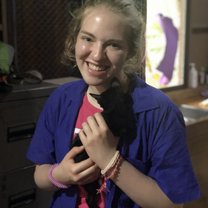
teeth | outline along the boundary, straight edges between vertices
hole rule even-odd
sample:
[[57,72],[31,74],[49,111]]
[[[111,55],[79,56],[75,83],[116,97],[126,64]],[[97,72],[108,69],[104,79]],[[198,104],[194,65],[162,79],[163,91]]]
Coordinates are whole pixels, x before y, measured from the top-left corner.
[[91,63],[89,63],[89,67],[91,70],[98,71],[102,71],[106,69],[102,66],[98,66]]

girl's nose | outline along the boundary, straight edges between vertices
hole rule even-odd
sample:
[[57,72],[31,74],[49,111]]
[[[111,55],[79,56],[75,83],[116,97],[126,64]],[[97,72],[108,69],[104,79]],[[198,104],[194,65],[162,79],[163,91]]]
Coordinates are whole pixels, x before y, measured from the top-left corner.
[[93,58],[95,61],[99,61],[105,58],[106,54],[106,52],[102,44],[98,43],[96,45],[95,43],[92,49],[92,54]]

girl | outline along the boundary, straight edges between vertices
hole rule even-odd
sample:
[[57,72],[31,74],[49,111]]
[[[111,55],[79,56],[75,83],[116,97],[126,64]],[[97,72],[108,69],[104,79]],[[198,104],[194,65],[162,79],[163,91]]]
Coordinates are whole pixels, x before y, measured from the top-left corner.
[[[199,198],[199,189],[192,168],[187,149],[185,138],[185,127],[182,115],[173,103],[160,91],[151,87],[135,75],[135,71],[141,63],[144,35],[144,24],[140,13],[133,0],[87,0],[76,12],[70,26],[70,31],[66,43],[65,58],[71,62],[75,61],[81,73],[83,79],[66,84],[58,88],[49,98],[40,116],[37,127],[27,154],[28,158],[36,164],[34,179],[39,188],[56,190],[51,204],[52,208],[97,207],[115,208],[120,207],[131,208],[135,207],[156,208],[167,208]],[[108,127],[101,113],[102,109],[90,93],[100,94],[110,88],[113,79],[117,79],[121,84],[122,92],[129,92],[133,100],[132,109],[134,113],[136,132],[136,136],[132,136],[131,131],[117,139]],[[92,198],[93,204],[88,199],[88,194],[84,186],[96,181],[100,183],[98,193]],[[73,159],[84,150],[88,153],[89,158],[77,163]],[[73,137],[78,132],[83,146],[72,148]]]

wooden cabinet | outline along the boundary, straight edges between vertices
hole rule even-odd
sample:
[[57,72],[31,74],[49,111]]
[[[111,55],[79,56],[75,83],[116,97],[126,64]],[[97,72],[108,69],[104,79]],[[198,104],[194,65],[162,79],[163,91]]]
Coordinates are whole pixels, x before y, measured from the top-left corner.
[[26,153],[34,131],[38,117],[46,100],[51,92],[55,89],[56,85],[48,83],[40,83],[42,84],[30,85],[19,85],[13,86],[13,90],[8,93],[0,93],[0,207],[3,208],[21,207],[34,208],[43,208],[48,207],[48,204],[51,197],[51,193],[45,192],[37,188],[34,182],[33,176],[34,170],[34,166],[30,161],[26,159]]
[[208,120],[206,120],[194,124],[189,126],[187,126],[188,145],[191,157],[194,170],[196,174],[201,191],[201,197],[197,200],[193,202],[185,204],[183,208],[203,208],[208,207],[208,164],[207,160],[208,156]]

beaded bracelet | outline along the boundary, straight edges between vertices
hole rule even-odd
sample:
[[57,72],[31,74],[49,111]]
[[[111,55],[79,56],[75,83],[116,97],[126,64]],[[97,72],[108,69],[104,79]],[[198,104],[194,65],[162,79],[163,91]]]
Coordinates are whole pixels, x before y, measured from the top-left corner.
[[52,164],[48,172],[48,178],[51,182],[51,183],[57,187],[57,188],[66,189],[69,187],[57,181],[52,175],[53,170],[60,164],[54,164],[53,166]]
[[108,170],[112,168],[115,164],[118,159],[120,154],[119,151],[116,151],[116,152],[110,161],[107,165],[102,171],[101,169],[101,174],[103,175],[107,174],[105,173],[108,172]]
[[123,159],[121,155],[120,154],[114,166],[106,172],[105,176],[107,179],[111,179],[116,180],[120,171],[120,168],[123,161]]
[[102,174],[104,178],[104,182],[98,190],[97,188],[97,193],[102,193],[100,192],[106,191],[107,187],[106,184],[106,180],[110,179],[115,180],[116,180],[119,174],[121,165],[124,160],[122,156],[120,155],[119,151],[117,151],[109,163],[104,170],[101,170],[101,174]]

